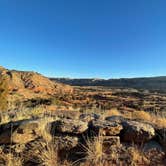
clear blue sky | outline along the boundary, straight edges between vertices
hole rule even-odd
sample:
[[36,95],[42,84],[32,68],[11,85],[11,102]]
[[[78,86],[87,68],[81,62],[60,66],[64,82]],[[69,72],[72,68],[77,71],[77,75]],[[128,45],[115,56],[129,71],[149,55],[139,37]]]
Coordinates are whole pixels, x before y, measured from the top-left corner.
[[104,78],[149,76],[162,75],[166,75],[166,0],[0,0],[0,65],[4,66],[10,69],[29,70],[33,70],[49,76],[74,77],[99,77]]

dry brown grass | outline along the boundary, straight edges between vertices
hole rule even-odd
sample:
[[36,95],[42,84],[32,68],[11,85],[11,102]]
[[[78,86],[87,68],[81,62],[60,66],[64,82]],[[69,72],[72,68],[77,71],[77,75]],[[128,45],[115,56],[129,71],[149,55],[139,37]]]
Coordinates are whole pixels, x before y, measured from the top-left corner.
[[67,161],[66,161],[62,163],[61,162],[58,155],[58,145],[55,141],[51,135],[49,131],[49,126],[47,125],[49,121],[50,122],[54,120],[54,119],[50,117],[51,118],[46,117],[41,120],[41,125],[39,130],[40,130],[43,140],[42,138],[43,141],[39,142],[39,145],[40,149],[38,154],[37,155],[42,164],[40,165],[47,166],[71,166],[71,163]]
[[10,122],[11,120],[11,119],[8,113],[4,113],[2,112],[0,113],[1,119],[1,120],[0,124],[4,124]]
[[[166,117],[163,117],[159,115],[151,114],[147,112],[143,111],[136,111],[132,112],[132,113],[130,118],[133,119],[139,119],[143,120],[147,122],[155,125],[162,128],[165,127],[166,127]],[[128,116],[127,118],[129,118]]]
[[41,164],[41,165],[46,166],[72,166],[72,162],[71,164],[70,162],[66,160],[62,162],[59,157],[58,152],[57,143],[53,141],[49,142],[46,140],[43,142],[39,142],[41,150],[39,154],[38,155],[39,160],[40,158]]
[[20,157],[14,157],[14,155],[10,153],[6,155],[6,160],[5,158],[6,162],[6,166],[23,166],[23,159]]
[[[48,122],[48,118],[44,118],[42,119],[40,128],[42,136],[44,140],[44,142],[38,142],[39,144],[40,150],[39,148],[39,153],[36,154],[41,162],[41,165],[46,166],[70,166],[72,165],[69,161],[61,162],[58,155],[58,150],[56,144],[53,140],[51,136],[47,131],[45,127]],[[82,164],[85,166],[106,166],[110,165],[110,162],[107,162],[106,154],[105,153],[103,149],[103,137],[99,135],[99,136],[91,140],[87,139],[86,145],[82,145],[86,155],[86,157],[77,161],[73,163],[74,165],[78,163],[82,160],[86,161]],[[145,121],[156,125],[160,127],[166,127],[166,118],[164,117],[154,115],[144,111],[138,111],[130,112],[130,114],[123,114],[116,109],[111,109],[104,114],[105,118],[107,116],[114,116],[116,115],[131,119],[140,119]],[[133,147],[124,152],[121,156],[126,156],[126,155],[130,156],[128,157],[130,161],[130,165],[138,165],[138,163],[145,164],[143,165],[148,165],[148,161],[146,157],[145,157],[140,149],[134,146]],[[23,161],[22,157],[18,157],[11,153],[6,154],[2,152],[0,154],[0,160],[4,161],[5,165],[10,166],[19,166],[23,165]],[[15,120],[20,120],[24,119],[31,118],[34,116],[44,116],[43,112],[43,108],[41,106],[41,110],[40,108],[31,110],[32,111],[28,112],[29,110],[24,109],[22,112],[18,112],[15,117]],[[114,161],[119,160],[119,155],[115,150],[115,153],[111,153],[109,157],[111,158],[109,159]],[[2,123],[6,123],[10,121],[10,117],[6,114],[5,113],[2,117]],[[31,151],[32,155],[36,153],[32,151]],[[111,163],[113,166],[114,164],[115,163]],[[50,118],[49,121],[50,123]]]
[[160,115],[156,115],[152,113],[152,114],[148,112],[142,111],[138,111],[128,112],[122,113],[120,112],[116,109],[112,109],[108,111],[106,111],[106,114],[105,112],[104,117],[109,116],[123,116],[125,118],[132,119],[136,119],[140,120],[139,119],[144,121],[155,125],[159,127],[164,128],[166,127],[166,117]]
[[119,146],[115,145],[110,147],[106,147],[108,148],[106,151],[103,149],[103,138],[102,136],[98,136],[93,140],[88,140],[86,143],[87,145],[83,147],[86,152],[86,156],[85,159],[84,157],[85,161],[79,164],[82,166],[108,166],[125,165],[138,166],[136,165],[148,166],[149,162],[148,160],[143,153],[143,149],[134,145],[130,146],[132,147],[127,147]]
[[105,157],[103,146],[103,136],[100,136],[100,135],[96,137],[90,140],[91,139],[87,139],[86,142],[86,144],[81,146],[83,147],[82,148],[85,154],[85,158],[79,159],[81,160],[76,161],[76,163],[79,163],[81,161],[85,161],[80,165],[83,166],[81,165],[88,166],[92,166],[90,165],[97,166],[107,166],[106,161],[104,157]]
[[39,156],[37,156],[41,159],[42,163],[43,166],[58,166],[58,160],[57,149],[55,147],[54,143],[50,143],[46,142],[46,145],[41,143],[42,150]]
[[23,161],[24,161],[22,157],[18,156],[20,157],[13,156],[15,155],[11,153],[4,153],[1,148],[0,155],[0,165],[11,166],[23,166]]
[[51,166],[72,166],[72,164],[67,160],[61,160],[61,156],[59,156],[59,152],[57,142],[56,142],[52,140],[56,140],[54,139],[51,140],[53,141],[49,141],[41,139],[37,141],[31,145],[29,145],[28,149],[25,154],[24,157],[26,160],[27,161],[29,161],[34,164],[31,165]]
[[132,112],[132,118],[135,119],[141,119],[147,121],[151,121],[152,117],[148,112],[142,111],[136,111]]
[[163,128],[165,128],[166,126],[166,118],[164,117],[163,117],[157,116],[159,117],[154,117],[155,124],[160,127]]
[[48,124],[56,119],[52,117],[43,117],[40,121],[40,125],[39,130],[42,137],[46,142],[51,142],[53,138],[52,137],[50,133],[50,126]]
[[[14,110],[9,112],[1,112],[0,115],[1,113],[0,117],[1,115],[1,120],[0,124],[4,124],[12,121],[17,121],[26,119],[30,119],[41,118],[45,117],[45,115],[46,111],[47,111],[45,107],[41,105],[42,106],[40,106],[33,108],[28,108],[22,107],[18,110]],[[51,117],[51,113],[50,111],[50,115]],[[12,114],[12,116],[9,115]]]
[[7,98],[8,100],[9,88],[7,80],[7,77],[3,75],[0,73],[0,111],[6,111],[8,108],[8,101]]
[[143,153],[143,149],[134,145],[131,146],[133,147],[128,148],[128,152],[127,152],[130,158],[130,162],[132,162],[130,164],[134,166],[139,165],[144,165],[145,166],[149,164],[149,161],[148,160]]
[[114,109],[107,110],[104,115],[105,117],[108,116],[120,116],[122,114],[116,109],[118,108],[112,108]]
[[20,110],[15,112],[15,116],[14,120],[16,121],[17,120],[29,119],[39,117],[44,117],[44,115],[46,111],[45,107],[41,105],[42,106],[40,106],[33,108],[28,109],[28,108],[23,107],[19,109]]

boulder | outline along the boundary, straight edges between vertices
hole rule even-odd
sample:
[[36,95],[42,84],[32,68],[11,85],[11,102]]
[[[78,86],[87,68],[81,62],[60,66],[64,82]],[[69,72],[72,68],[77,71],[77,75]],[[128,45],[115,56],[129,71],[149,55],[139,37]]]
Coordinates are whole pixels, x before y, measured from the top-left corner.
[[127,142],[131,142],[142,143],[150,140],[155,136],[155,132],[154,128],[150,125],[145,123],[134,121],[126,121],[122,123],[123,127],[122,136],[122,140]]
[[156,131],[156,135],[160,144],[161,144],[165,151],[166,151],[166,128],[157,128]]
[[28,142],[32,141],[41,136],[41,129],[40,131],[41,121],[39,120],[22,120],[20,121],[12,122],[5,124],[1,125],[0,128],[0,144],[4,144],[15,143],[24,144]]
[[93,131],[97,134],[100,134],[104,136],[112,136],[120,134],[120,132],[122,129],[123,128],[121,124],[120,126],[120,124],[116,122],[112,122],[104,120],[93,120],[90,126],[92,130]]
[[89,123],[78,120],[65,119],[62,119],[55,121],[51,123],[51,134],[61,133],[74,134],[81,134],[85,132],[88,128],[88,124]]

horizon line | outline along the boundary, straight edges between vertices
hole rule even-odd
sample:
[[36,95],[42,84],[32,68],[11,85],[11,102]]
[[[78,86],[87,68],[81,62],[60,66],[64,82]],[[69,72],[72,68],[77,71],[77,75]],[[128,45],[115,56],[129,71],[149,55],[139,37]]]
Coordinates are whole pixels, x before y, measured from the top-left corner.
[[57,76],[46,74],[48,73],[33,70],[17,69],[16,69],[5,67],[1,65],[0,66],[1,67],[2,67],[8,70],[14,71],[15,69],[15,71],[26,72],[34,72],[42,75],[49,78],[62,79],[94,79],[103,80],[118,79],[131,79],[146,78],[153,78],[166,77],[166,75],[152,75],[136,76],[120,77],[116,76],[118,77],[112,76],[114,77],[92,77],[94,76],[90,77],[89,76],[85,77],[79,77],[75,76],[77,77],[69,76]]

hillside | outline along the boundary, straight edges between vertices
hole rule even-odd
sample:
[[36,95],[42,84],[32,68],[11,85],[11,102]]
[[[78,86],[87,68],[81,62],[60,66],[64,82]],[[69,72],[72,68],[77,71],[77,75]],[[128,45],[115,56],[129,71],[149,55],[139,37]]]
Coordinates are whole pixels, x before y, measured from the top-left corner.
[[158,91],[162,92],[166,92],[166,76],[162,76],[160,77],[154,77],[136,78],[131,78],[113,79],[107,79],[109,80],[101,79],[79,79],[61,78],[51,78],[51,80],[57,81],[63,83],[75,86],[102,86],[120,88],[133,88],[147,90]]
[[4,78],[5,80],[5,84],[7,85],[8,91],[8,96],[7,98],[9,103],[11,102],[18,103],[27,102],[33,100],[37,100],[41,102],[51,98],[58,94],[62,94],[71,93],[73,90],[73,88],[68,85],[65,85],[60,83],[54,82],[45,77],[38,73],[34,72],[21,71],[11,70],[6,69],[2,67],[0,67],[0,79]]

